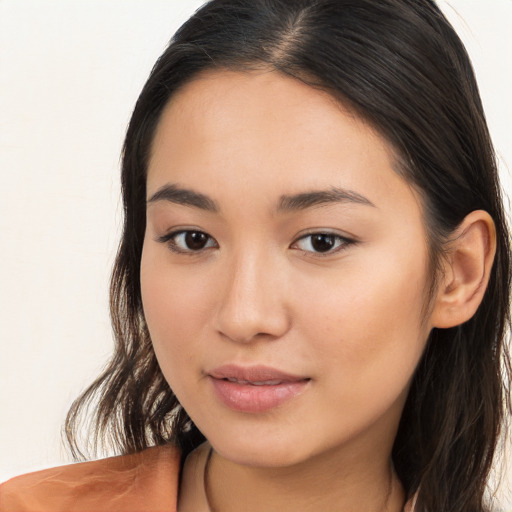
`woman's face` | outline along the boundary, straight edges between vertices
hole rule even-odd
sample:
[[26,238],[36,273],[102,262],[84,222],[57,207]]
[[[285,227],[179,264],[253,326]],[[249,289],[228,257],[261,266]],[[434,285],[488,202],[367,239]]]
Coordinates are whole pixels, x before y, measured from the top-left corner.
[[206,74],[185,86],[166,107],[155,135],[147,178],[147,226],[141,265],[141,282],[144,312],[161,369],[184,408],[219,454],[237,463],[266,466],[291,465],[329,452],[360,456],[362,452],[390,451],[411,378],[425,345],[431,324],[422,316],[429,279],[427,243],[419,197],[395,171],[392,152],[386,142],[360,118],[344,110],[327,94],[278,73],[261,71],[248,73],[220,72]]

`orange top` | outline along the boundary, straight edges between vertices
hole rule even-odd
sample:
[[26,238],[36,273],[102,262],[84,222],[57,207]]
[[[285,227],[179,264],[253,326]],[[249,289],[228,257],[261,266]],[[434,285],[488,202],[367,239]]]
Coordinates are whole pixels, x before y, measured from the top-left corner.
[[[136,454],[113,457],[95,461],[68,465],[26,474],[13,478],[0,486],[0,512],[176,512],[179,479],[180,453],[176,447],[168,445],[148,449]],[[405,507],[404,512],[413,512],[414,506],[412,500]]]
[[178,449],[172,446],[161,446],[147,449],[137,454],[113,457],[95,461],[68,465],[31,473],[13,478],[0,486],[0,512],[176,512],[180,455]]

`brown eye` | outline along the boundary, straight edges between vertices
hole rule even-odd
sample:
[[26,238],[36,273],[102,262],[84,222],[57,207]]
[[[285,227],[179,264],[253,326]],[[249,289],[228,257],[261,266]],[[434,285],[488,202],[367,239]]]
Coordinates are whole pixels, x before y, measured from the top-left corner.
[[173,252],[182,253],[189,253],[187,254],[197,253],[209,248],[217,247],[215,240],[209,235],[201,231],[187,230],[181,230],[163,236],[158,238],[158,242],[167,244]]
[[327,255],[331,253],[335,253],[346,248],[350,245],[355,243],[355,241],[332,233],[324,233],[320,232],[306,235],[297,240],[291,248],[297,248],[305,252],[308,252],[314,254],[323,254]]
[[311,235],[311,245],[314,250],[318,252],[326,252],[332,249],[335,245],[336,241],[336,237],[332,235],[321,234]]
[[209,239],[209,236],[202,232],[190,231],[185,233],[184,240],[185,244],[188,249],[196,251],[202,249],[206,246]]

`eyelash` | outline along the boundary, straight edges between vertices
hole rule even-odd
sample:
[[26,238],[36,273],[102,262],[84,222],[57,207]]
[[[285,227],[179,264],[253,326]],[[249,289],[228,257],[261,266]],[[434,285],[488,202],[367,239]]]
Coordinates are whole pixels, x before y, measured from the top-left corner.
[[193,230],[189,229],[187,230],[180,230],[171,232],[156,239],[161,243],[167,244],[170,250],[175,253],[187,255],[191,256],[196,255],[211,247],[204,247],[198,250],[188,249],[183,249],[178,246],[175,239],[181,235],[186,235],[190,233],[204,235],[208,238],[208,242],[215,240],[206,233],[202,231],[198,230]]
[[[199,230],[182,230],[174,231],[157,238],[158,243],[167,244],[170,250],[175,253],[184,255],[193,256],[201,253],[208,249],[218,247],[217,244],[211,236],[204,232]],[[356,240],[333,233],[325,231],[315,231],[300,236],[291,246],[292,249],[299,242],[315,236],[322,236],[334,238],[335,248],[324,252],[320,252],[296,248],[306,255],[313,254],[318,257],[326,257],[335,254],[344,250],[350,246],[356,244]],[[200,235],[205,235],[208,239],[207,244],[213,241],[215,246],[206,246],[198,250],[190,249],[181,249],[176,242],[176,238],[181,235],[186,235],[192,233]]]
[[356,240],[334,233],[326,231],[315,231],[313,232],[307,233],[298,238],[292,245],[292,248],[301,241],[310,239],[309,244],[311,247],[312,243],[312,237],[317,236],[322,236],[334,239],[334,249],[323,252],[306,250],[298,248],[303,253],[307,255],[313,254],[317,257],[327,257],[331,255],[336,254],[346,249],[350,246],[356,244]]

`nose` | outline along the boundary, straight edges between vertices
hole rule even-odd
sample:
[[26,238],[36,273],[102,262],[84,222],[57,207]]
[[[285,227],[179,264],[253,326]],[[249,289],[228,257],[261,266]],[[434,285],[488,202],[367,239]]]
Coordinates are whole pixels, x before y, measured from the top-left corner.
[[291,320],[287,300],[286,271],[275,258],[269,257],[260,251],[248,250],[233,259],[229,264],[219,298],[219,307],[217,313],[217,330],[226,337],[236,342],[243,343],[253,342],[257,339],[276,339],[284,335],[290,327]]

